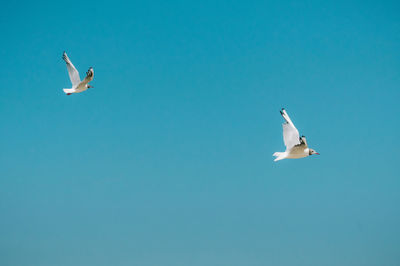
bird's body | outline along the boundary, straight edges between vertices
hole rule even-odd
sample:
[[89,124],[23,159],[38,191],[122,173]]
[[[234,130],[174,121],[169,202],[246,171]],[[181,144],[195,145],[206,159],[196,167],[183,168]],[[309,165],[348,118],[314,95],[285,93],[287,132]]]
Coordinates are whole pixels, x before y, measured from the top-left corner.
[[88,89],[87,84],[85,84],[82,82],[81,81],[78,85],[78,86],[71,88],[67,89],[69,88],[64,88],[63,91],[68,95],[72,94],[73,93],[79,93],[84,91]]
[[79,73],[74,66],[67,55],[65,51],[62,58],[66,63],[70,79],[72,84],[72,88],[64,88],[63,90],[67,95],[71,95],[73,93],[79,93],[84,91],[88,89],[89,88],[94,88],[88,83],[93,80],[94,75],[94,71],[92,67],[90,67],[88,71],[85,73],[87,74],[84,80],[80,81]]
[[286,148],[286,152],[276,152],[272,155],[276,157],[274,161],[285,159],[295,159],[307,157],[313,154],[319,154],[314,150],[309,148],[307,144],[305,136],[299,137],[299,133],[284,108],[280,112],[285,121],[282,126],[283,128],[283,135],[284,141]]

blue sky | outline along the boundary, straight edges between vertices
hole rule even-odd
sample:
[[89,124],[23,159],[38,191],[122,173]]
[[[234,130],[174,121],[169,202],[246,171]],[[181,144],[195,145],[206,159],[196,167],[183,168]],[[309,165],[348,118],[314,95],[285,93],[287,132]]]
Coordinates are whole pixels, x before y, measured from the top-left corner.
[[[100,1],[40,2],[4,2],[1,9],[0,134],[0,264],[5,266],[18,265],[137,265],[145,266],[327,265],[400,265],[399,163],[400,31],[399,4],[394,1],[235,1],[189,1],[105,2]],[[299,130],[321,155],[298,160],[285,160],[274,164],[272,154],[283,149],[280,107],[285,107]],[[65,96],[61,90],[71,85],[61,56],[65,49],[82,76],[91,65],[95,70],[94,88],[77,95]]]

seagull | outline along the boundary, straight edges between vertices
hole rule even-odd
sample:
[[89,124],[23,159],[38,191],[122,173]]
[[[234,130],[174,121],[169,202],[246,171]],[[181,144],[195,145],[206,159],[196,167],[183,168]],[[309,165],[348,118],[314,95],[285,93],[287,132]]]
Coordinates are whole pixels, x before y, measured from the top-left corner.
[[67,55],[65,51],[64,50],[62,58],[66,63],[70,79],[72,84],[72,88],[68,89],[64,88],[63,91],[67,94],[65,95],[70,95],[73,93],[79,93],[84,91],[88,89],[89,88],[95,88],[87,83],[93,80],[94,75],[94,71],[92,67],[91,66],[87,72],[86,71],[86,76],[84,80],[82,81],[80,80],[79,73],[74,66]]
[[280,112],[285,121],[282,125],[283,129],[283,137],[286,148],[286,152],[276,152],[272,155],[276,157],[274,161],[285,159],[294,159],[303,158],[315,154],[319,155],[319,153],[312,149],[308,147],[306,139],[304,136],[299,137],[299,133],[284,108]]

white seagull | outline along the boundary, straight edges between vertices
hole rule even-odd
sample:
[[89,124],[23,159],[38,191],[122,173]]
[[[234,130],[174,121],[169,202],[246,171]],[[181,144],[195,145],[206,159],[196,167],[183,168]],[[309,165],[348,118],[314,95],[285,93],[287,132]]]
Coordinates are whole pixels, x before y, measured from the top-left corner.
[[72,88],[68,89],[64,88],[63,90],[67,95],[71,95],[73,93],[79,93],[84,91],[88,89],[89,88],[95,88],[87,83],[93,80],[94,75],[94,71],[92,67],[90,67],[86,74],[87,75],[83,81],[80,80],[79,72],[76,69],[70,60],[65,51],[64,50],[62,58],[66,63],[70,79],[72,84]]
[[285,159],[294,159],[303,158],[315,154],[320,155],[316,151],[308,147],[305,136],[299,137],[299,133],[283,107],[280,112],[285,121],[282,125],[283,129],[283,137],[286,148],[286,152],[276,152],[272,155],[276,157],[274,161]]

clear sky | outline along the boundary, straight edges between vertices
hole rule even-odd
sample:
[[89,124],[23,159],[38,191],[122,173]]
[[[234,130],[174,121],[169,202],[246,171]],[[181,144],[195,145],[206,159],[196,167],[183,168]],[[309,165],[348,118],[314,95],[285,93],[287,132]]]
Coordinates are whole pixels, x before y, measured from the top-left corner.
[[[400,18],[398,1],[113,1],[71,1],[67,2],[3,1],[0,10],[0,266],[130,265],[147,266],[312,266],[400,265],[400,177],[399,173],[400,95]],[[298,160],[273,161],[272,153],[284,150],[279,109],[286,109],[300,132],[321,155]],[[61,58],[64,49],[83,77],[90,65],[95,69],[94,88],[80,94],[65,96],[62,89],[71,86],[66,67]]]

